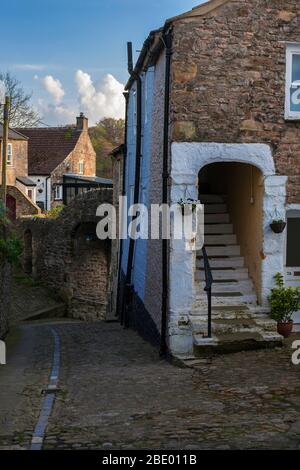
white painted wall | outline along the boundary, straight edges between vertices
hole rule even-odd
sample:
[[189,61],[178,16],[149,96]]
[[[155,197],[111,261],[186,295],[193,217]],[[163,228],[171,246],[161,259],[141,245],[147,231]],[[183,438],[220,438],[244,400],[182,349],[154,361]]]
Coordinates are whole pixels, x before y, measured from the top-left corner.
[[[270,146],[263,144],[236,144],[214,143],[173,143],[171,149],[171,204],[175,204],[181,199],[191,198],[198,199],[198,173],[206,165],[219,162],[234,162],[247,163],[255,166],[260,169],[264,177],[265,191],[263,206],[263,249],[265,258],[262,264],[262,301],[265,306],[270,289],[274,284],[273,276],[278,272],[284,272],[284,256],[285,244],[284,235],[273,234],[269,226],[274,216],[274,208],[276,207],[277,213],[285,217],[286,176],[277,176]],[[171,239],[170,246],[170,280],[169,344],[171,352],[176,355],[192,353],[193,343],[191,332],[188,327],[188,321],[189,315],[195,301],[195,291],[194,276],[196,257],[196,253],[185,249],[185,242]]]
[[[47,178],[46,176],[32,175],[28,176],[32,181],[36,183],[36,202],[43,202],[46,210],[49,210],[51,207],[51,178]],[[47,206],[46,203],[46,196],[47,198]],[[47,191],[46,189],[47,186]]]

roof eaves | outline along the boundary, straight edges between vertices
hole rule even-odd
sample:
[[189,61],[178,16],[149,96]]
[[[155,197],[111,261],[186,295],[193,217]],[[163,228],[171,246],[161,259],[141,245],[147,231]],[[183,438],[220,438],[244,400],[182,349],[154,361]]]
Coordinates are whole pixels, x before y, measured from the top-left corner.
[[177,21],[182,19],[195,17],[199,16],[203,16],[206,14],[211,12],[224,4],[225,4],[232,0],[210,0],[208,1],[195,7],[191,10],[180,15],[175,16],[170,18],[166,20],[165,25],[169,25],[169,24]]
[[128,91],[131,87],[136,78],[144,68],[151,64],[155,63],[156,58],[163,45],[161,39],[164,28],[161,28],[150,32],[149,36],[145,41],[133,71],[125,87],[125,91]]

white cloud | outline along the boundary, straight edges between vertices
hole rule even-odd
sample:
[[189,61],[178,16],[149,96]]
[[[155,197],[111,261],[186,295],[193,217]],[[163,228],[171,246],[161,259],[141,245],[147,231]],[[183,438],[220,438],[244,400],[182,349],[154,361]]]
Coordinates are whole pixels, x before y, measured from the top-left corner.
[[60,104],[65,94],[65,92],[60,81],[52,76],[50,75],[46,75],[42,80],[42,82],[46,90],[51,94],[54,99],[55,104]]
[[86,113],[91,122],[94,123],[105,117],[117,118],[123,118],[125,113],[125,101],[123,95],[124,85],[116,80],[111,74],[107,74],[101,82],[97,83],[93,83],[90,75],[82,70],[78,70],[75,76],[75,80],[77,87],[80,106],[80,110]]
[[41,117],[42,122],[52,126],[60,126],[70,124],[75,124],[75,119],[78,114],[78,110],[74,107],[74,108],[66,104],[62,103],[58,105],[47,103],[42,99],[37,100],[37,109]]

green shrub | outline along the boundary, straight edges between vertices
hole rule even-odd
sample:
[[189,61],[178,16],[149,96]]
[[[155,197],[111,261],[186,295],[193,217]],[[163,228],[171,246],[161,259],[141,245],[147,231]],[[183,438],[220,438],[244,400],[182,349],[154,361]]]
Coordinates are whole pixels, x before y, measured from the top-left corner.
[[276,287],[272,289],[269,297],[269,301],[271,306],[271,317],[278,322],[287,322],[291,320],[293,315],[296,311],[300,309],[300,287],[285,287],[283,277],[281,273],[277,273],[274,277],[276,283]]
[[5,259],[12,263],[18,263],[20,257],[23,251],[23,246],[22,242],[16,233],[16,232],[11,229],[11,223],[6,215],[6,208],[4,207],[2,202],[0,202],[0,256]]
[[57,205],[46,212],[45,215],[46,218],[51,218],[55,219],[58,218],[61,213],[65,207],[64,205]]

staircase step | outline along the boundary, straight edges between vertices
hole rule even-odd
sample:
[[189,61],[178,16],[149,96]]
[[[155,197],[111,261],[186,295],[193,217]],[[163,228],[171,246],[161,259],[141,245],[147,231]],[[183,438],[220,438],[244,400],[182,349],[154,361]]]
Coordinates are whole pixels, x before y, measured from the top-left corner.
[[204,210],[205,214],[220,214],[227,213],[227,205],[225,204],[205,204]]
[[[236,318],[234,319],[213,319],[211,325],[214,336],[218,336],[220,334],[234,333],[243,332],[256,331],[256,324],[254,320],[250,318]],[[193,334],[196,335],[206,333],[207,329],[207,322],[203,321],[201,322],[197,321],[192,323]]]
[[[240,256],[240,246],[238,245],[228,245],[224,246],[220,246],[222,247],[214,246],[208,246],[206,250],[209,257],[212,256],[222,256],[220,257],[227,256]],[[199,254],[200,256],[200,251]]]
[[252,281],[248,279],[237,282],[225,282],[215,283],[213,284],[213,288],[212,290],[215,295],[215,293],[224,292],[241,292],[244,294],[253,294],[254,292]]
[[[219,296],[212,296],[212,307],[218,307],[223,308],[227,306],[231,308],[238,308],[242,304],[246,305],[251,304],[256,305],[257,301],[257,298],[255,294],[246,294],[248,295],[234,296],[229,296],[231,295],[221,297]],[[198,309],[207,311],[207,296],[205,292],[196,295],[196,300],[193,309],[195,311]]]
[[228,213],[218,213],[214,214],[206,213],[205,216],[205,224],[226,224],[230,222],[230,217]]
[[[233,268],[244,267],[244,258],[242,257],[230,257],[226,258],[209,258],[209,261],[211,268]],[[199,268],[203,268],[204,266],[203,258],[197,258],[196,263],[196,267]]]
[[208,203],[224,203],[225,201],[225,197],[221,195],[202,194],[200,195],[199,196],[199,200],[202,201],[200,202],[205,204]]
[[213,246],[234,245],[238,242],[237,241],[236,235],[232,234],[218,234],[216,235],[205,235],[205,245],[208,246],[215,245]]
[[[246,268],[228,268],[226,269],[212,269],[212,274],[213,278],[215,281],[220,280],[246,280],[249,278],[248,273],[248,269]],[[204,270],[198,269],[196,271],[196,279],[200,281],[204,281],[205,279],[205,274]]]
[[282,338],[277,334],[264,334],[254,331],[243,331],[241,332],[222,334],[215,336],[211,339],[205,338],[201,335],[193,335],[194,343],[194,355],[199,357],[204,354],[221,353],[230,353],[247,350],[251,350],[264,349],[274,347],[282,346]]
[[233,232],[233,225],[231,224],[205,224],[204,229],[204,231],[205,235],[210,234],[232,234]]

